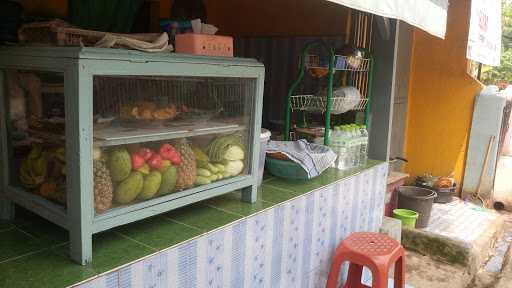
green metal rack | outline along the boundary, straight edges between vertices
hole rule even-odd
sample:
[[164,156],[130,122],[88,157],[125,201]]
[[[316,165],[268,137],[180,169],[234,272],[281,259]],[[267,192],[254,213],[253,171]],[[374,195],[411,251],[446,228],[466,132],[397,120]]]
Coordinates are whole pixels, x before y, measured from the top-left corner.
[[[361,73],[368,73],[368,79],[367,84],[368,88],[367,93],[367,97],[361,100],[363,103],[358,105],[360,111],[364,104],[365,125],[367,125],[371,101],[373,81],[373,58],[371,55],[365,59],[361,59],[365,64],[360,68],[352,68],[345,65],[342,67],[336,67],[336,61],[337,57],[343,57],[347,58],[346,56],[336,55],[334,49],[324,42],[311,42],[304,48],[300,58],[299,67],[299,73],[297,78],[292,84],[288,91],[286,104],[285,117],[284,139],[288,141],[290,137],[290,133],[292,125],[291,121],[292,111],[292,99],[297,88],[304,79],[305,70],[310,68],[306,64],[306,60],[309,55],[310,50],[314,47],[319,47],[327,51],[328,58],[327,87],[325,101],[317,101],[320,99],[309,100],[308,103],[315,103],[316,108],[320,108],[319,105],[325,106],[325,108],[321,107],[321,112],[325,113],[325,121],[324,144],[326,146],[329,142],[329,134],[331,122],[331,116],[333,109],[333,85],[334,73],[337,71],[349,71]],[[309,109],[303,109],[304,114]]]

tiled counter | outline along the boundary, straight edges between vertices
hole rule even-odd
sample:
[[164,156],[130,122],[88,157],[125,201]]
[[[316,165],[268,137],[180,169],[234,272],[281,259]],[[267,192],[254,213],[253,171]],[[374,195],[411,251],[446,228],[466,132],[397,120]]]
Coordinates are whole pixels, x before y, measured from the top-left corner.
[[353,231],[377,231],[382,221],[387,172],[387,164],[372,161],[365,167],[346,172],[331,169],[311,181],[286,181],[268,176],[260,189],[257,202],[253,204],[240,202],[240,193],[235,192],[165,214],[95,235],[93,245],[93,264],[86,266],[76,265],[67,258],[67,235],[63,230],[38,218],[22,215],[13,223],[0,223],[0,287],[62,287],[73,285],[80,287],[317,287],[323,287],[329,268],[330,258],[337,243]]

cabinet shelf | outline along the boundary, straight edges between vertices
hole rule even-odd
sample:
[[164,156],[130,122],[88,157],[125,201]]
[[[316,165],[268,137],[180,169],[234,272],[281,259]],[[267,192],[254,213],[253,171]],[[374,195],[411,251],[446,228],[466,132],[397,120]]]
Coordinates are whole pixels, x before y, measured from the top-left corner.
[[216,121],[193,123],[189,121],[185,122],[178,121],[166,126],[160,126],[145,128],[130,128],[119,126],[113,126],[100,129],[95,129],[94,134],[95,145],[102,147],[147,142],[167,140],[202,135],[222,133],[232,133],[238,131],[245,130],[247,127],[232,122]]

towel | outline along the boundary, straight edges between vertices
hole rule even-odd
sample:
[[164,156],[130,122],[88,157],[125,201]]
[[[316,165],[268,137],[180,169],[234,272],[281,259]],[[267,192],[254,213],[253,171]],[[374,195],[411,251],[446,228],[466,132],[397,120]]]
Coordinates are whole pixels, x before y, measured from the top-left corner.
[[306,140],[302,139],[297,141],[269,141],[266,150],[267,153],[275,153],[280,152],[286,155],[290,160],[295,162],[301,166],[307,173],[309,178],[316,177],[333,164],[336,159],[337,155],[327,146],[309,143]]
[[104,37],[95,44],[95,47],[106,48],[111,48],[115,46],[119,46],[125,48],[133,49],[146,52],[170,52],[173,50],[173,46],[168,43],[169,38],[167,33],[163,33],[152,43],[146,42],[117,35],[107,33]]

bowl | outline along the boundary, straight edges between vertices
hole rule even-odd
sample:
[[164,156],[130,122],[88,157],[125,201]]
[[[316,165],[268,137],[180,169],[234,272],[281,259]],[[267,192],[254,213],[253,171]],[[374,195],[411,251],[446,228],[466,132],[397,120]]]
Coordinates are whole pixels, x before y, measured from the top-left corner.
[[293,161],[289,160],[282,160],[269,157],[266,157],[266,162],[265,166],[268,172],[277,177],[288,179],[297,180],[308,180],[309,178],[307,173],[300,165]]

